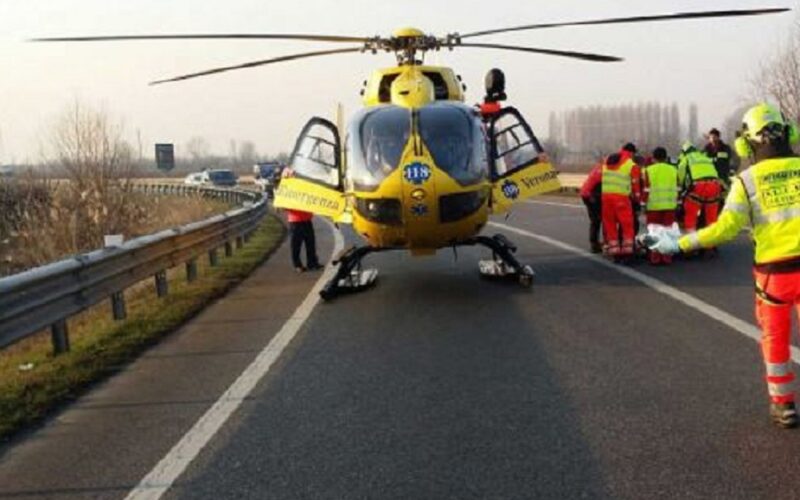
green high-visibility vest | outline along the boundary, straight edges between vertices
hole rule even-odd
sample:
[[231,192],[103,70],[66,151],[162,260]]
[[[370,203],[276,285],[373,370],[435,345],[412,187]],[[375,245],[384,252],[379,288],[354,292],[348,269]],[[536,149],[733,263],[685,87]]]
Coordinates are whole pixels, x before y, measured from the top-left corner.
[[688,155],[688,163],[689,171],[692,181],[696,182],[701,180],[718,179],[718,174],[713,162],[714,161],[702,152],[693,152]]
[[649,211],[659,211],[676,210],[678,202],[678,172],[676,167],[667,163],[656,163],[647,167],[645,174],[649,182],[648,199],[646,209]]
[[603,165],[602,172],[602,194],[618,194],[630,196],[632,191],[632,182],[631,173],[635,165],[633,161],[629,159],[616,170],[610,170],[606,164]]

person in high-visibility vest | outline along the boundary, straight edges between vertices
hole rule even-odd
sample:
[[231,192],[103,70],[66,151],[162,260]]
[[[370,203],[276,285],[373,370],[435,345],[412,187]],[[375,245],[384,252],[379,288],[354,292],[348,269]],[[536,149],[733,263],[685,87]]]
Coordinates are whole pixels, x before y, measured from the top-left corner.
[[790,148],[800,140],[797,125],[786,119],[777,107],[767,104],[758,104],[745,114],[741,134],[734,146],[739,157],[752,159],[754,164],[735,178],[718,222],[698,232],[690,233],[679,238],[672,234],[664,234],[651,239],[650,247],[664,253],[688,252],[703,248],[710,248],[735,238],[746,225],[751,225],[755,248],[754,271],[756,295],[756,315],[762,330],[762,349],[771,404],[770,413],[773,422],[780,427],[795,427],[798,423],[793,384],[795,378],[790,352],[791,317],[793,307],[800,313],[800,160]]
[[620,152],[610,155],[606,160],[602,168],[601,202],[602,208],[603,230],[607,254],[617,260],[626,260],[633,256],[635,236],[633,202],[638,202],[640,198],[640,169],[632,159],[637,150],[633,144],[627,144]]
[[[667,150],[660,146],[654,150],[652,157],[654,162],[644,170],[644,193],[643,197],[646,204],[646,216],[647,224],[655,224],[665,226],[672,226],[675,222],[678,203],[678,175],[677,168],[668,162]],[[649,260],[652,265],[658,265],[662,263],[668,265],[672,263],[672,256],[668,254],[662,254],[652,250],[649,254]]]
[[698,218],[702,212],[706,226],[712,224],[717,220],[722,188],[713,160],[702,152],[698,151],[692,143],[688,141],[683,145],[678,167],[678,180],[684,191],[684,228],[688,231],[697,230]]

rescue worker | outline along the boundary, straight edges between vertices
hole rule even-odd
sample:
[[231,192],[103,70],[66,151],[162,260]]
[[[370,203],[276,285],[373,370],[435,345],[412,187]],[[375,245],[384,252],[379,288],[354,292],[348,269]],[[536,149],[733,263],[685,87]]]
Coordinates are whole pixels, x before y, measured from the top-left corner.
[[634,225],[634,215],[633,204],[639,202],[641,197],[640,180],[640,169],[632,159],[637,150],[634,145],[629,143],[623,147],[621,151],[608,157],[602,167],[601,186],[602,223],[606,250],[607,254],[618,262],[628,261],[633,257],[635,232]]
[[716,169],[711,159],[703,153],[697,150],[691,142],[687,141],[683,145],[678,167],[678,181],[683,190],[684,227],[688,232],[697,230],[698,218],[702,213],[704,217],[705,225],[711,225],[717,220],[722,189]]
[[598,254],[602,252],[602,245],[600,241],[600,235],[602,220],[602,210],[601,197],[602,175],[603,163],[601,162],[593,167],[580,189],[580,196],[587,209],[587,213],[590,221],[589,232],[590,249],[592,253]]
[[716,223],[700,231],[680,237],[668,234],[657,237],[651,247],[665,253],[689,252],[701,248],[710,248],[735,238],[746,225],[751,224],[755,248],[754,271],[756,295],[756,315],[762,330],[762,351],[765,364],[768,390],[771,401],[770,414],[773,423],[784,428],[795,427],[798,423],[793,386],[795,377],[790,352],[791,316],[793,307],[800,313],[800,160],[790,148],[800,139],[796,124],[790,122],[783,116],[778,108],[768,104],[760,104],[748,110],[743,119],[743,129],[735,144],[737,154],[742,158],[751,158],[755,164],[734,179],[724,210]]
[[703,151],[713,162],[715,167],[720,181],[727,192],[730,186],[730,177],[733,172],[733,153],[731,147],[720,139],[720,133],[718,129],[712,128],[708,134],[708,142],[705,146]]
[[[321,270],[323,267],[319,262],[316,250],[315,234],[312,221],[313,217],[312,213],[299,210],[285,209],[290,235],[290,241],[291,257],[294,268],[297,273],[302,273],[308,270]],[[295,173],[288,167],[283,169],[282,174],[282,178],[292,177]],[[301,249],[305,245],[306,261],[306,265],[304,266],[301,259]]]
[[[667,162],[668,158],[666,148],[658,147],[653,152],[652,156],[654,163],[648,166],[644,171],[644,193],[643,198],[646,205],[646,218],[647,224],[655,224],[667,227],[672,226],[675,221],[678,202],[678,173],[675,166]],[[672,255],[664,254],[652,250],[649,254],[649,262],[653,265],[663,264],[668,265],[672,263]]]

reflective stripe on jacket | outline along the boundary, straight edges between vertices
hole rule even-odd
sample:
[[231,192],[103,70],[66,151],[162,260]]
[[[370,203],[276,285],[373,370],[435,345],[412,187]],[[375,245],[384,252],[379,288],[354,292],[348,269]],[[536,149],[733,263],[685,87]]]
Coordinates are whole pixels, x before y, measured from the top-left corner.
[[756,164],[735,178],[721,215],[716,223],[696,233],[689,234],[680,239],[680,247],[684,251],[715,247],[736,237],[744,226],[751,224],[755,246],[755,265],[775,263],[800,258],[800,158],[792,157],[765,160]]
[[677,208],[678,192],[678,173],[676,167],[667,163],[656,163],[647,167],[645,171],[648,193],[646,210],[651,211],[658,211],[673,210]]

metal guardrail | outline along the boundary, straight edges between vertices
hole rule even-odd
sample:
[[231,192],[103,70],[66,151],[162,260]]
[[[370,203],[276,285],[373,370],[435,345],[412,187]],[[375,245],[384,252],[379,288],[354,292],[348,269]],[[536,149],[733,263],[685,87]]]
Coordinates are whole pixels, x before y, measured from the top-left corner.
[[166,270],[184,264],[189,282],[197,278],[197,258],[207,251],[210,265],[217,266],[219,249],[224,247],[226,255],[233,255],[234,243],[239,249],[256,229],[268,209],[267,202],[262,193],[232,189],[220,189],[181,185],[158,185],[140,184],[135,190],[154,195],[199,195],[223,200],[244,206],[204,220],[130,240],[117,247],[111,247],[76,256],[0,279],[0,350],[33,334],[51,328],[54,351],[58,354],[69,350],[68,318],[104,300],[111,299],[114,318],[120,320],[126,317],[123,290],[153,276],[159,297],[167,294]]

